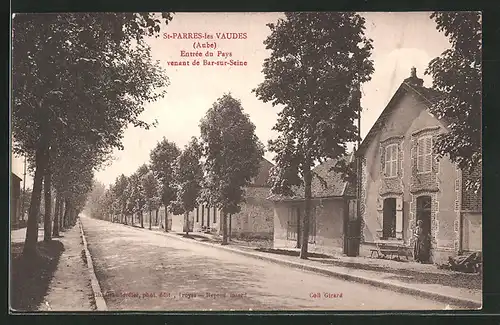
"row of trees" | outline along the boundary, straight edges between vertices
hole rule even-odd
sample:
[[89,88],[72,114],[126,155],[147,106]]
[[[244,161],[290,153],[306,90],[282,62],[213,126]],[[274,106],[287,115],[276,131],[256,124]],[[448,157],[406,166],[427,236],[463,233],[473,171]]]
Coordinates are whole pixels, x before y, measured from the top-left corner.
[[[184,214],[185,230],[189,231],[188,214],[201,203],[219,209],[222,213],[223,238],[222,243],[227,244],[227,216],[236,213],[240,210],[240,205],[244,200],[244,189],[258,173],[260,162],[264,153],[263,146],[255,134],[255,126],[244,112],[240,102],[228,93],[217,100],[207,112],[200,124],[201,135],[199,139],[194,137],[182,150],[174,143],[164,138],[151,152],[149,164],[140,166],[131,176],[120,175],[110,187],[95,200],[92,216],[114,221],[116,215],[123,224],[134,223],[134,215],[138,217],[141,227],[144,227],[143,212],[149,212],[149,228],[151,229],[152,212],[156,212],[156,225],[158,221],[158,210],[162,204],[168,211],[177,215]],[[167,220],[165,219],[163,228],[167,231]],[[101,187],[96,185],[97,190]]]
[[[146,36],[159,35],[161,22],[168,23],[172,18],[170,14],[100,13],[62,13],[58,14],[17,14],[13,19],[12,80],[13,91],[12,118],[13,152],[27,157],[30,171],[34,176],[24,251],[24,255],[35,253],[38,234],[37,222],[43,188],[45,202],[44,213],[44,240],[50,240],[52,235],[58,235],[60,228],[72,225],[83,208],[88,194],[92,188],[94,171],[105,164],[114,148],[122,149],[122,138],[125,127],[131,125],[148,128],[150,124],[140,120],[138,116],[143,111],[145,103],[155,101],[164,96],[168,80],[160,66],[152,61],[149,48],[144,41]],[[50,202],[55,191],[55,208]]]

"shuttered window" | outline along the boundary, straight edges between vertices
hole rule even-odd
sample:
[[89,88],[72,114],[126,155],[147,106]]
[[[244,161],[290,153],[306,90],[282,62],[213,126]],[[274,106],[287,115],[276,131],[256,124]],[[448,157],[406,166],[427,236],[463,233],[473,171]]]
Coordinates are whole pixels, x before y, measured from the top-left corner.
[[427,136],[419,139],[417,145],[417,169],[419,173],[429,173],[432,169],[432,136]]
[[385,164],[384,169],[386,178],[387,177],[396,177],[397,175],[397,171],[398,149],[398,144],[391,144],[386,147],[385,152]]

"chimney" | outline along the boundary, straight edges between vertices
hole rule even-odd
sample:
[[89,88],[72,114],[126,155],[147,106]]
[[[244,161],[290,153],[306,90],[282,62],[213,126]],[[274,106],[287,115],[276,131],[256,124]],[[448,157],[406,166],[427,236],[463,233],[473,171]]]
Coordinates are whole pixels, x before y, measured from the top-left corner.
[[422,87],[423,85],[423,79],[418,78],[416,74],[416,68],[414,67],[412,67],[410,77],[405,79],[404,82],[412,86]]

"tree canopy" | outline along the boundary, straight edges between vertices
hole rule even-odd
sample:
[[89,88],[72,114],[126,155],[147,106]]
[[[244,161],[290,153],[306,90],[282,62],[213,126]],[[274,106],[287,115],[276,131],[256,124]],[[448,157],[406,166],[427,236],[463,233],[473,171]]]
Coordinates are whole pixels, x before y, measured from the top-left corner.
[[[441,94],[431,105],[431,112],[439,118],[445,118],[449,123],[448,128],[450,132],[440,135],[434,146],[435,152],[441,157],[446,155],[468,174],[472,174],[475,168],[481,167],[482,160],[482,25],[480,12],[433,12],[430,17],[437,23],[437,30],[444,33],[449,39],[452,46],[430,62],[426,71],[433,79],[433,88]],[[469,180],[466,186],[477,191],[481,186],[481,177]]]
[[[310,207],[312,168],[316,163],[328,159],[338,159],[347,153],[347,144],[359,140],[359,130],[354,122],[359,116],[361,109],[359,101],[361,84],[369,81],[374,70],[370,57],[373,42],[364,35],[365,19],[356,13],[303,13],[285,13],[286,19],[281,19],[275,24],[268,24],[272,34],[263,42],[272,55],[264,61],[263,68],[265,79],[254,91],[257,97],[264,102],[271,102],[273,106],[279,105],[282,109],[278,114],[278,119],[273,129],[279,132],[278,138],[269,142],[269,149],[276,153],[275,166],[272,170],[272,193],[291,195],[295,186],[305,185],[306,211],[304,217],[301,258],[306,258],[308,237],[308,219],[311,212]],[[336,171],[348,174],[348,165],[335,166]]]
[[258,173],[258,169],[264,152],[263,145],[255,134],[255,126],[251,121],[248,115],[244,112],[240,101],[234,98],[229,94],[225,94],[214,103],[201,121],[200,126],[204,160],[204,166],[203,199],[211,206],[216,207],[222,211],[223,233],[223,244],[227,244],[226,214],[237,213],[240,209],[240,204],[244,199],[244,189]]
[[15,153],[26,155],[34,175],[33,195],[31,200],[25,251],[34,251],[37,237],[36,220],[40,204],[42,178],[50,185],[52,170],[62,170],[54,183],[59,192],[64,192],[68,202],[72,201],[70,208],[76,211],[84,205],[85,197],[91,187],[93,171],[105,162],[114,148],[122,149],[123,132],[129,124],[147,128],[151,125],[139,119],[146,103],[155,101],[164,96],[169,81],[164,71],[157,62],[152,61],[149,47],[144,38],[159,34],[161,21],[168,23],[172,18],[170,14],[128,13],[53,13],[47,14],[17,14],[13,20],[12,78],[13,90],[12,117],[13,149]]

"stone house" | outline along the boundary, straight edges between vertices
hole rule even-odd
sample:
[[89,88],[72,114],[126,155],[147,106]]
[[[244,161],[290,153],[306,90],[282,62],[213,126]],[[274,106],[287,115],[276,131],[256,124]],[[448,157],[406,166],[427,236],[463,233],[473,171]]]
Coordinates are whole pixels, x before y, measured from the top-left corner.
[[21,210],[21,186],[20,186],[22,179],[18,176],[15,173],[11,172],[10,195],[10,218],[11,226],[18,226],[20,222]]
[[[435,98],[440,95],[433,90],[423,87],[423,80],[416,76],[416,69],[412,68],[410,77],[404,80],[387,105],[357,150],[356,155],[361,164],[360,214],[362,225],[362,251],[371,247],[378,239],[391,240],[411,246],[413,242],[413,231],[418,219],[423,221],[424,229],[431,237],[431,261],[440,263],[460,251],[480,251],[482,247],[482,210],[481,193],[466,192],[463,186],[466,175],[445,156],[438,161],[432,149],[433,144],[440,133],[447,132],[447,122],[431,114],[428,108]],[[481,166],[475,172],[481,174]]]
[[[268,182],[269,172],[273,164],[264,158],[262,158],[257,176],[245,190],[245,202],[241,204],[241,211],[233,215],[228,218],[228,232],[232,237],[272,238],[273,234],[273,215],[272,204],[266,199],[270,191],[270,186]],[[190,230],[195,232],[208,231],[215,234],[222,234],[221,212],[216,208],[201,204],[198,208],[189,213]],[[175,215],[168,212],[168,219],[172,231],[179,232],[184,231],[184,215]]]
[[[339,254],[346,253],[347,243],[346,244],[349,220],[356,220],[356,207],[355,186],[343,180],[341,175],[330,170],[338,161],[330,159],[312,169],[324,182],[317,177],[313,177],[311,184],[312,198],[312,211],[309,221],[309,238],[308,251]],[[302,231],[300,227],[305,210],[304,190],[303,186],[294,189],[295,196],[272,195],[267,198],[273,202],[274,218],[274,248],[283,249],[298,248]],[[352,163],[354,159],[354,153],[342,158]]]

